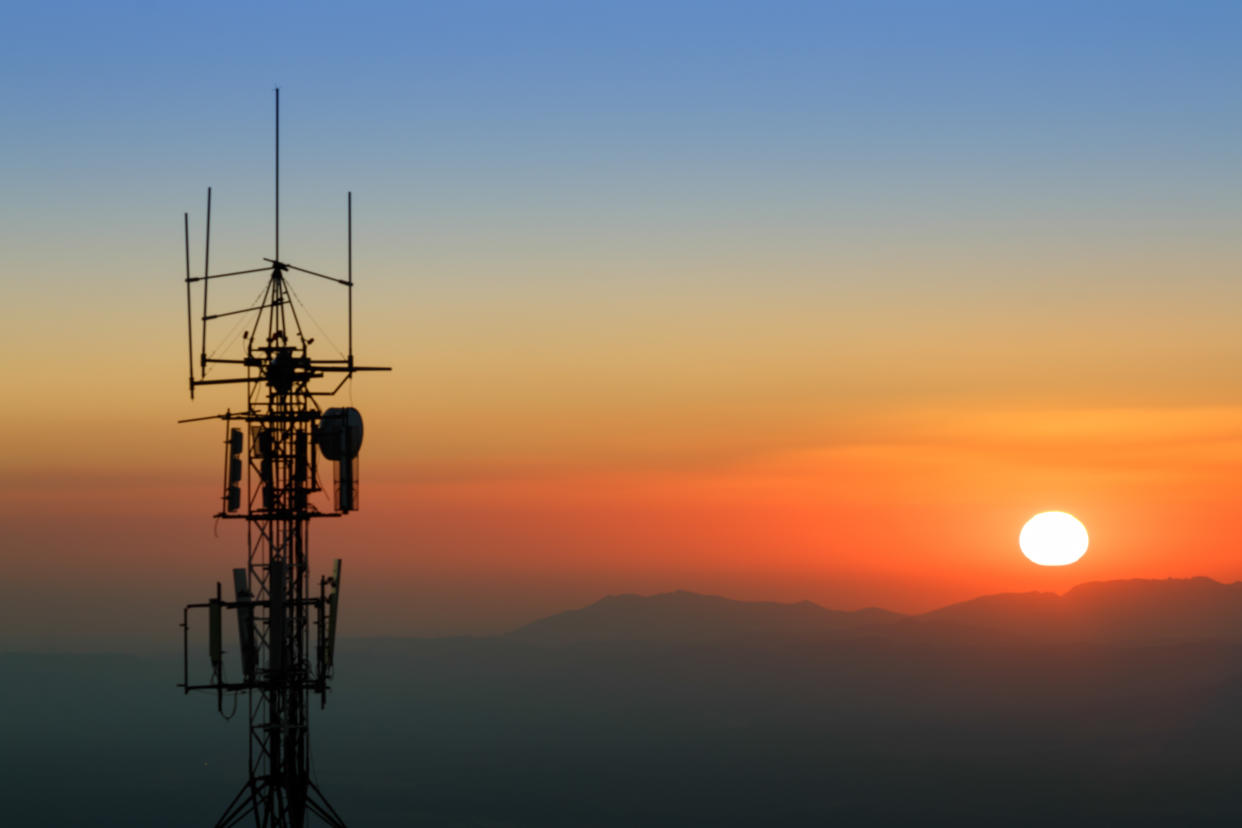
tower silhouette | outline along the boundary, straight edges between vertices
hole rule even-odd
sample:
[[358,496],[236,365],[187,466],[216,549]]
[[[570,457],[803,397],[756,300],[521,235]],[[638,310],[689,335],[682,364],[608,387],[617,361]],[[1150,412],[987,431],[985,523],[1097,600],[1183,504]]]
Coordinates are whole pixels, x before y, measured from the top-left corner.
[[[281,261],[279,249],[279,93],[276,89],[276,170],[275,251],[262,267],[216,274],[210,273],[211,188],[208,192],[203,273],[190,275],[189,214],[185,215],[186,288],[190,395],[205,385],[241,385],[246,392],[244,409],[181,421],[221,420],[225,423],[225,467],[219,519],[247,522],[247,566],[233,570],[233,599],[227,601],[218,582],[214,599],[187,606],[183,613],[184,691],[214,690],[221,713],[226,695],[245,698],[249,722],[248,777],[215,825],[304,826],[310,813],[332,827],[345,824],[310,775],[309,710],[312,693],[324,706],[332,677],[341,579],[341,561],[313,587],[309,559],[311,521],[341,517],[358,508],[358,456],[363,434],[361,414],[351,407],[324,408],[320,402],[338,393],[357,372],[390,370],[355,364],[353,351],[352,194],[347,195],[347,276],[342,279]],[[293,288],[293,278],[328,280],[344,287],[348,324],[348,353],[331,359],[312,355],[313,338],[307,336],[296,308],[302,303]],[[217,280],[257,278],[267,277],[256,304],[211,312],[209,287]],[[211,680],[192,684],[189,665],[189,623],[191,610],[206,610]],[[207,340],[214,321],[226,318],[242,324],[240,353],[218,357],[207,353]],[[226,675],[222,641],[225,610],[236,614],[239,660],[236,676]],[[192,287],[202,282],[197,378],[195,368]],[[321,457],[334,468],[330,490],[321,484]]]

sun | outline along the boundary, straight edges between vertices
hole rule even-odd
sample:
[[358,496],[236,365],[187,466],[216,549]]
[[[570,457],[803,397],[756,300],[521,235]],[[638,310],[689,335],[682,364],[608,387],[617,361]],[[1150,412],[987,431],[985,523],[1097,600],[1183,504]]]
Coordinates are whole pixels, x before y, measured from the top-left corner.
[[1084,555],[1088,547],[1088,534],[1083,524],[1070,514],[1058,511],[1051,511],[1034,515],[1022,528],[1019,538],[1019,545],[1024,555],[1033,563],[1043,566],[1062,566],[1074,563]]

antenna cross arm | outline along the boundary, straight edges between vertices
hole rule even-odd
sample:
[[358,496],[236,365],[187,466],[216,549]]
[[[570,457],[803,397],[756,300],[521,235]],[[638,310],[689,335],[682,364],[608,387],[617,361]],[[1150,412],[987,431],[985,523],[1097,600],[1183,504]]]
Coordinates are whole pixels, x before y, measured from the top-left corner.
[[195,276],[186,278],[186,282],[195,282],[232,276],[250,274],[261,272],[266,272],[271,269],[267,267],[251,269],[225,273]]
[[238,420],[244,420],[248,419],[246,414],[226,412],[227,413],[177,420],[178,424],[197,422],[220,419],[225,421]]
[[248,382],[252,379],[245,377],[240,377],[236,378],[219,379],[207,380],[193,380],[193,386],[239,383]]
[[323,365],[316,365],[315,370],[321,372],[339,372],[348,373],[364,371],[390,371],[393,369],[389,366],[345,366]]
[[224,317],[252,312],[260,311],[270,307],[276,307],[283,304],[283,300],[276,299],[271,302],[251,307],[208,315],[204,315],[202,318],[204,322]]
[[282,268],[286,268],[348,286],[352,286],[352,282],[306,269],[300,267],[270,259],[264,259]]
[[[225,512],[220,512],[212,515],[213,519],[264,521],[283,518],[287,516],[287,509],[285,512],[279,511],[265,511],[252,514],[236,514]],[[308,512],[304,517],[308,519],[325,518],[336,518],[343,517],[345,513],[335,512],[316,512]]]

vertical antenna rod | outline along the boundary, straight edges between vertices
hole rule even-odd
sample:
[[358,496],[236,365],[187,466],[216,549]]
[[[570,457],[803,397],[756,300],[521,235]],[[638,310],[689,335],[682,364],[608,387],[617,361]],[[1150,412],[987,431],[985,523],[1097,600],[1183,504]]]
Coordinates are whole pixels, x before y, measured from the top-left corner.
[[279,248],[279,241],[280,225],[279,221],[280,207],[279,203],[280,187],[280,126],[279,87],[276,87],[275,92],[275,247],[274,258],[278,263],[280,259]]
[[353,369],[352,324],[352,290],[353,286],[352,271],[352,192],[347,192],[347,283],[348,305],[348,367]]
[[187,315],[187,335],[189,379],[191,399],[194,395],[192,348],[191,282],[190,255],[188,228],[188,212],[183,214],[184,218],[185,249],[186,283]]
[[205,378],[206,356],[205,352],[207,320],[208,312],[207,308],[208,292],[208,286],[211,213],[211,201],[212,189],[208,186],[207,193],[206,232],[205,239],[203,286],[202,330],[200,344],[201,348],[200,361],[200,379]]

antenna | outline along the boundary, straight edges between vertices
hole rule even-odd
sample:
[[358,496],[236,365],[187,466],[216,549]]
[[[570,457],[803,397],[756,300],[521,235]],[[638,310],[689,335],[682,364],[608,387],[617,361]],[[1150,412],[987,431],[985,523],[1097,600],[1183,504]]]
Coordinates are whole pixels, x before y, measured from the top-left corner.
[[352,269],[352,192],[347,192],[347,275],[348,287],[347,291],[348,311],[348,365],[353,366],[353,326],[352,303],[353,282]]
[[[281,261],[279,254],[279,88],[276,92],[275,256],[260,267],[211,274],[209,256],[212,189],[208,188],[203,274],[190,274],[188,219],[185,215],[187,306],[191,398],[197,386],[235,384],[245,386],[245,409],[192,419],[225,421],[224,491],[217,519],[247,521],[247,565],[233,570],[233,600],[224,600],[220,583],[210,601],[188,605],[183,612],[184,691],[213,691],[222,714],[225,695],[246,697],[249,716],[248,778],[215,825],[303,826],[309,813],[332,827],[345,824],[310,777],[309,698],[316,693],[324,706],[333,672],[339,601],[340,561],[330,577],[321,578],[318,596],[310,593],[309,530],[313,519],[340,517],[358,508],[358,454],[362,441],[362,419],[357,409],[320,407],[359,372],[391,370],[387,367],[355,365],[352,344],[352,194],[347,195],[347,278],[343,279]],[[314,276],[346,287],[350,353],[345,358],[320,358],[309,351],[314,340],[305,336],[294,303],[293,280]],[[257,304],[208,313],[208,283],[213,279],[251,276],[266,274]],[[190,612],[207,611],[210,680],[192,682],[188,652]],[[205,346],[212,322],[236,316],[243,329],[240,354],[209,357]],[[194,379],[191,283],[203,281],[199,379]],[[222,613],[236,612],[239,651],[230,662],[222,646]],[[319,456],[335,465],[331,490],[320,484]],[[207,366],[219,366],[223,375],[206,378]]]
[[190,399],[194,399],[194,386],[192,342],[191,275],[189,233],[189,215],[187,211],[184,215],[185,257],[186,307],[189,381]]
[[209,280],[206,274],[210,273],[209,264],[211,217],[211,203],[212,189],[208,187],[207,192],[206,227],[204,254],[203,303],[202,333],[200,340],[201,353],[200,358],[200,379],[205,379],[207,359],[205,347],[208,317],[207,313],[208,287]]
[[328,629],[326,635],[326,646],[325,663],[330,672],[333,665],[337,626],[337,619],[338,615],[341,571],[341,560],[336,558],[333,569],[333,575],[325,580],[331,587],[331,592],[328,598],[329,604]]
[[274,219],[274,259],[279,261],[280,257],[279,243],[280,239],[280,89],[276,86],[275,91],[275,157],[274,166],[275,176],[274,199],[275,204]]

